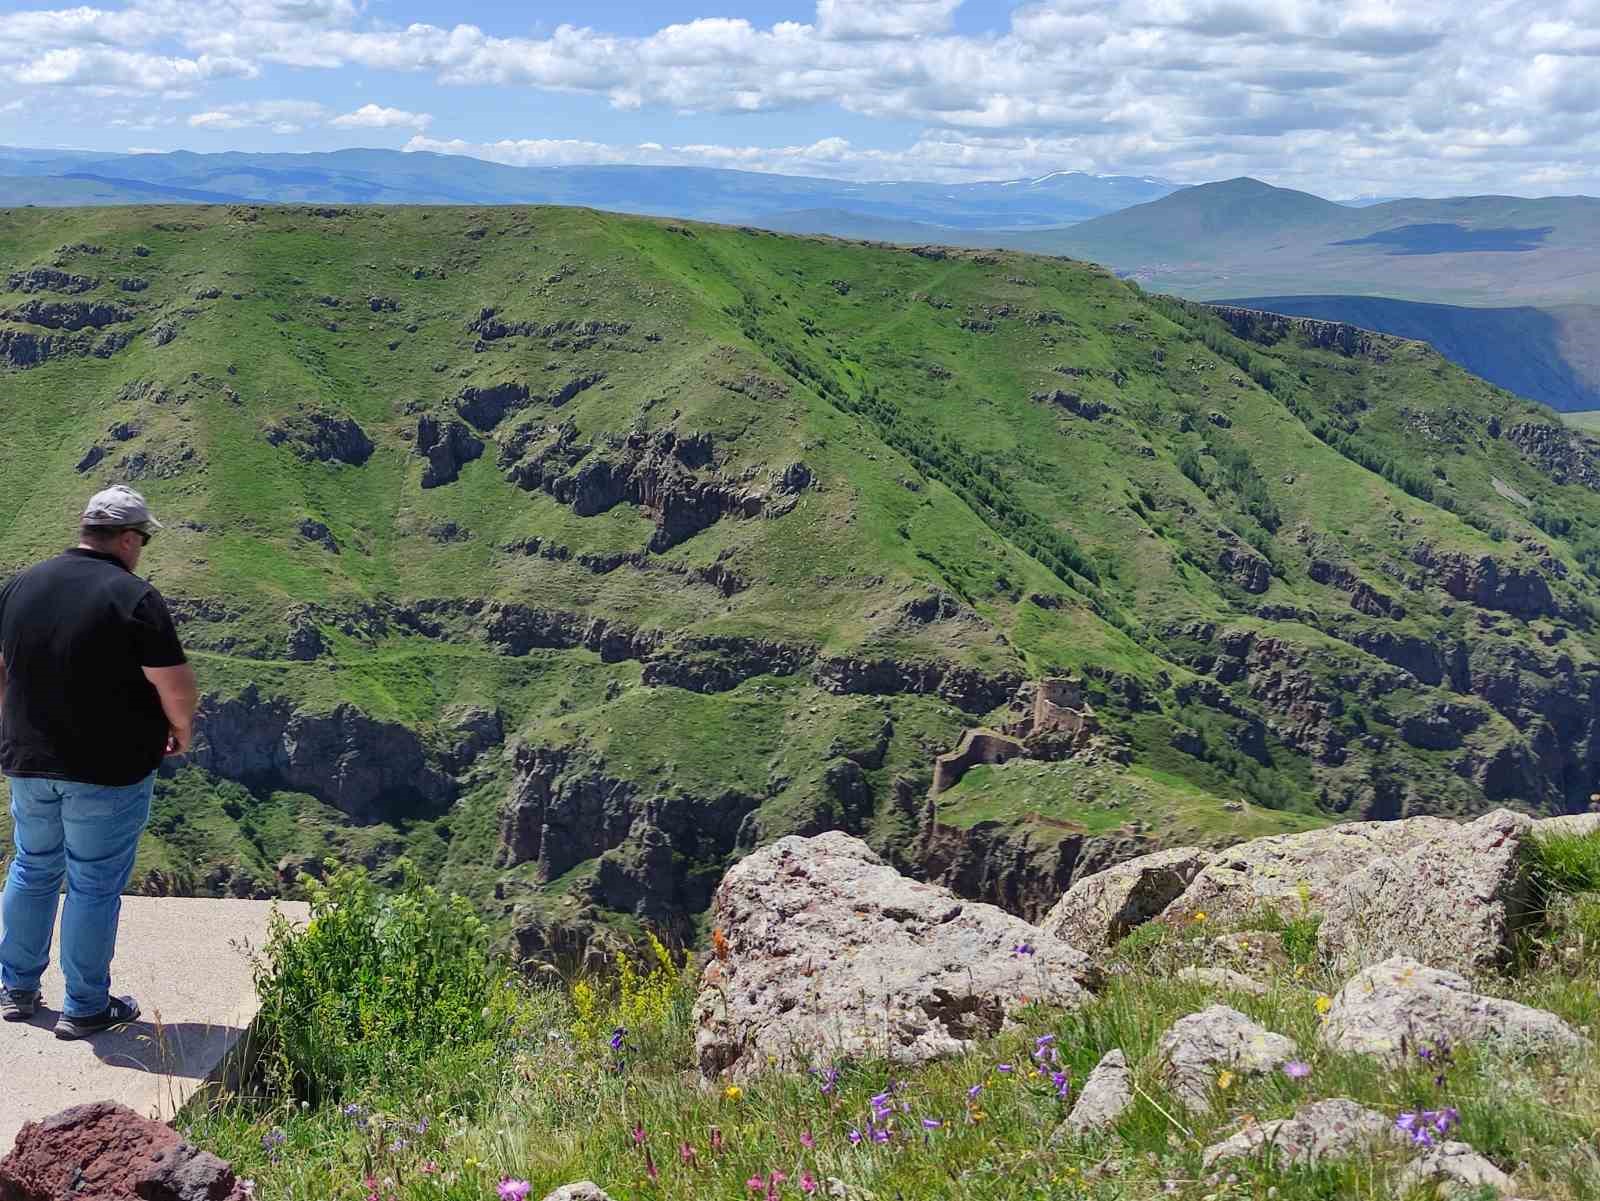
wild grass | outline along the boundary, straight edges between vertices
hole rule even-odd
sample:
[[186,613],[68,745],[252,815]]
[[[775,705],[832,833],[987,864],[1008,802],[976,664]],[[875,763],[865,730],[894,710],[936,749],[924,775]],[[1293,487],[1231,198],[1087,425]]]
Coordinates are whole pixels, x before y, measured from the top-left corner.
[[[811,1072],[769,1070],[745,1081],[703,1080],[696,1068],[693,964],[655,943],[642,964],[564,975],[547,965],[522,982],[493,979],[494,998],[474,1015],[457,1005],[450,986],[409,992],[404,1022],[319,1048],[318,1070],[339,1083],[312,1098],[276,1087],[270,1074],[253,1092],[195,1100],[179,1125],[254,1181],[256,1197],[475,1201],[495,1197],[502,1182],[527,1182],[534,1198],[571,1180],[592,1179],[615,1198],[801,1197],[972,1198],[990,1201],[1054,1198],[1315,1201],[1393,1198],[1432,1201],[1431,1192],[1401,1193],[1397,1180],[1413,1151],[1390,1146],[1314,1167],[1287,1167],[1269,1156],[1204,1170],[1202,1151],[1250,1122],[1285,1117],[1312,1099],[1347,1096],[1392,1118],[1416,1108],[1459,1110],[1458,1136],[1516,1178],[1520,1194],[1557,1201],[1600,1199],[1600,1062],[1592,1050],[1541,1060],[1463,1046],[1398,1065],[1324,1051],[1316,1038],[1328,996],[1342,984],[1306,953],[1308,930],[1294,920],[1255,934],[1256,974],[1270,984],[1265,996],[1230,994],[1174,977],[1180,965],[1216,962],[1218,930],[1196,920],[1181,928],[1145,924],[1108,954],[1106,987],[1077,1011],[1031,1005],[1011,1027],[957,1057],[915,1068],[878,1060],[819,1062]],[[273,952],[290,965],[322,961],[365,925],[374,936],[348,981],[283,968],[270,978],[295,984],[304,997],[337,992],[342,1013],[362,1013],[418,960],[433,964],[431,979],[491,980],[471,942],[433,942],[417,927],[392,928],[359,901],[341,915],[326,908],[303,934],[282,934]],[[1295,1041],[1309,1074],[1218,1075],[1209,1111],[1191,1115],[1162,1085],[1156,1043],[1173,1020],[1220,1000]],[[1485,982],[1494,991],[1549,1008],[1576,1025],[1592,1025],[1600,997],[1600,959],[1553,954],[1523,977]],[[1123,1049],[1134,1068],[1137,1100],[1110,1132],[1077,1142],[1052,1138],[1092,1066],[1110,1049]],[[1551,949],[1574,935],[1558,912],[1542,932]],[[411,1038],[449,1014],[455,1035]],[[268,1035],[295,1016],[283,1008],[266,1015]]]

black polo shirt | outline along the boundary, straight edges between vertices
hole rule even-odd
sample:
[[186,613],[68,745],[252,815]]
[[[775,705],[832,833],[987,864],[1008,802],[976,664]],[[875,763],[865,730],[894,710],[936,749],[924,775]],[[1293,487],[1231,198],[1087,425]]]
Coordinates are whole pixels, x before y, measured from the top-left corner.
[[178,666],[187,661],[162,596],[151,584],[127,570],[115,556],[78,547],[26,570],[0,588],[0,649],[8,682],[0,709],[0,771],[9,776],[58,778],[115,787],[137,783],[160,765],[169,729],[158,694],[141,669]]

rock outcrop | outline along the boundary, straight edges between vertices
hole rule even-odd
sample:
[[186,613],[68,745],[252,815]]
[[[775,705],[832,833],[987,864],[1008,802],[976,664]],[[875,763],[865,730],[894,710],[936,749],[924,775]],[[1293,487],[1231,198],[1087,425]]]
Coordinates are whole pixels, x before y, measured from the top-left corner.
[[1360,972],[1335,995],[1318,1037],[1332,1051],[1369,1054],[1397,1062],[1416,1055],[1420,1050],[1490,1042],[1516,1049],[1549,1051],[1580,1048],[1586,1040],[1555,1015],[1520,1003],[1475,993],[1467,979],[1456,973],[1434,969],[1406,957],[1396,957]]
[[973,1040],[996,1033],[1024,998],[1071,1006],[1084,1000],[1096,976],[1087,958],[1073,947],[994,907],[963,901],[946,890],[902,877],[859,840],[835,831],[810,838],[791,836],[749,856],[729,871],[716,893],[711,920],[723,937],[722,950],[705,968],[697,1001],[697,1052],[704,1075],[749,1075],[774,1063],[797,1066],[868,1053],[913,1063],[962,1052]]
[[1241,1013],[1226,1006],[1216,1005],[1177,1020],[1160,1039],[1157,1048],[1164,1083],[1190,1112],[1206,1112],[1210,1107],[1221,1072],[1227,1071],[1237,1075],[1257,1075],[1272,1071],[1295,1057],[1298,1048],[1290,1038],[1266,1030]]
[[456,780],[440,767],[414,731],[403,725],[375,720],[350,704],[341,704],[328,713],[308,713],[281,699],[262,697],[252,686],[232,700],[206,696],[197,715],[192,762],[217,776],[263,789],[305,792],[363,822],[441,810],[455,800],[460,788]]
[[1040,924],[1046,930],[1089,953],[1110,946],[1139,925],[1155,917],[1176,900],[1213,859],[1213,853],[1194,847],[1181,847],[1145,855],[1084,878],[1070,888]]
[[1208,1170],[1226,1161],[1241,1159],[1258,1160],[1270,1153],[1280,1166],[1308,1165],[1357,1153],[1383,1143],[1404,1143],[1390,1118],[1348,1099],[1336,1098],[1313,1102],[1299,1108],[1293,1118],[1249,1124],[1237,1134],[1204,1150],[1203,1165]]
[[481,457],[485,448],[484,442],[472,434],[466,425],[459,421],[442,422],[433,416],[425,415],[418,420],[415,444],[416,452],[427,460],[420,484],[425,490],[457,481],[462,466]]
[[1445,1197],[1458,1196],[1482,1197],[1486,1189],[1496,1196],[1508,1196],[1515,1187],[1514,1181],[1491,1162],[1481,1156],[1468,1144],[1458,1141],[1447,1141],[1408,1165],[1397,1181],[1402,1191],[1434,1187]]
[[273,446],[287,445],[300,458],[307,461],[336,462],[357,466],[364,464],[374,451],[375,446],[360,425],[352,418],[314,410],[299,412],[268,428],[265,439]]
[[[1438,967],[1470,972],[1499,964],[1509,953],[1516,934],[1530,915],[1529,885],[1521,866],[1521,848],[1535,827],[1531,819],[1504,809],[1466,823],[1431,817],[1337,825],[1327,829],[1256,839],[1213,854],[1161,913],[1163,920],[1182,924],[1203,913],[1211,920],[1234,924],[1270,912],[1287,921],[1310,913],[1320,916],[1319,951],[1348,970],[1396,954],[1410,954]],[[1102,908],[1109,914],[1125,891],[1135,887],[1177,889],[1178,880],[1161,874],[1167,854],[1188,865],[1176,851],[1123,864],[1103,880],[1090,876],[1062,898],[1054,930],[1072,913],[1075,921],[1090,922]],[[1147,916],[1156,891],[1107,931],[1126,930]],[[1143,881],[1147,862],[1155,864],[1151,882]]]
[[184,1141],[173,1128],[143,1117],[124,1106],[105,1101],[80,1105],[24,1126],[12,1150],[0,1163],[0,1201],[60,1201],[64,1198],[101,1199],[105,1201],[245,1201],[250,1195],[225,1161]]
[[1323,957],[1346,972],[1400,954],[1440,967],[1469,972],[1499,966],[1510,954],[1515,933],[1532,909],[1528,878],[1521,865],[1523,845],[1534,827],[1531,818],[1506,810],[1498,810],[1404,850],[1376,856],[1337,884],[1323,913],[1317,941]]
[[1125,1055],[1119,1048],[1105,1054],[1086,1079],[1068,1117],[1057,1129],[1054,1139],[1079,1138],[1106,1130],[1113,1126],[1133,1102],[1133,1076]]

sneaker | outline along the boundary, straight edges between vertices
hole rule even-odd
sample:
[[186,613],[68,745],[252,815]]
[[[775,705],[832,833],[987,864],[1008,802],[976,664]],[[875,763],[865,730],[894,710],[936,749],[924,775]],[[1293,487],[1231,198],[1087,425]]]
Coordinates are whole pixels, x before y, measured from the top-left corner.
[[81,1039],[126,1025],[138,1019],[141,1011],[136,1001],[130,997],[112,997],[104,1011],[96,1015],[77,1017],[63,1014],[58,1020],[54,1031],[56,1039],[69,1040]]
[[0,1019],[8,1021],[25,1021],[31,1019],[37,1011],[39,996],[38,991],[11,990],[0,988]]

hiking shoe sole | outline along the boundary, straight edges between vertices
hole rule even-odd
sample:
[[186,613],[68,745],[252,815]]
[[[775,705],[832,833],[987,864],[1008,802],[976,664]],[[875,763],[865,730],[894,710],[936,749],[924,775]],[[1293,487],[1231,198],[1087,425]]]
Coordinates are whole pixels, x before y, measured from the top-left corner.
[[138,1019],[141,1011],[137,1003],[131,998],[112,998],[106,1009],[99,1014],[86,1017],[75,1017],[64,1015],[58,1020],[54,1030],[55,1038],[62,1040],[77,1040],[124,1026]]
[[40,995],[36,992],[13,991],[0,989],[0,1019],[13,1022],[29,1020],[36,1014]]

